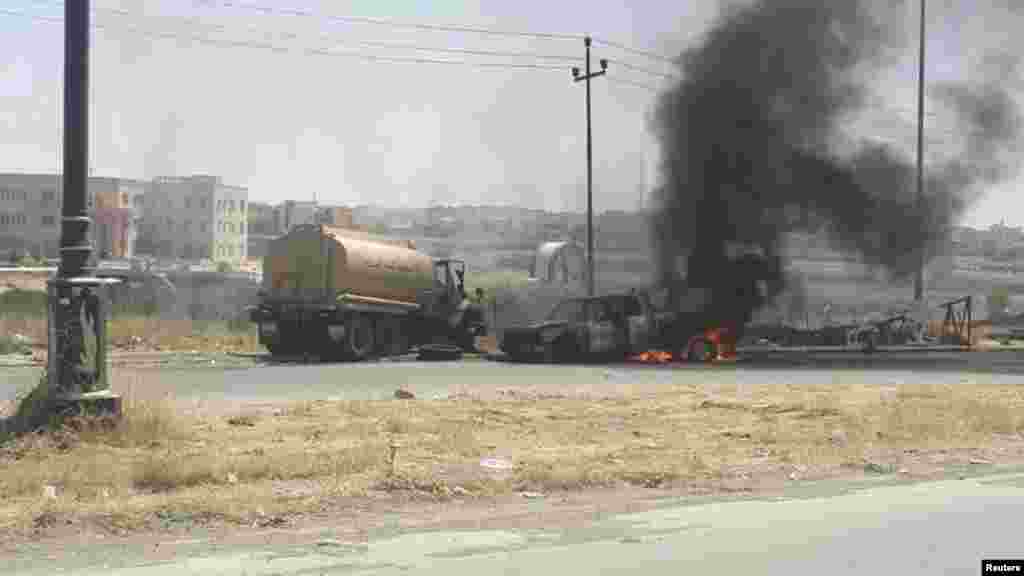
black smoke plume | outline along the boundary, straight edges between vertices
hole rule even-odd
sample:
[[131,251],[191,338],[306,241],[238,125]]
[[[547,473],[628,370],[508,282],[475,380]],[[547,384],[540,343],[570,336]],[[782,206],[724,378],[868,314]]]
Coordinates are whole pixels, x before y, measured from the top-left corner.
[[[738,320],[749,321],[753,311],[782,290],[784,284],[779,246],[784,234],[808,222],[808,214],[825,223],[832,243],[899,277],[905,277],[938,253],[976,184],[1000,180],[1009,174],[998,153],[1016,138],[1019,123],[1013,101],[994,84],[977,88],[940,86],[942,100],[954,106],[967,142],[965,156],[928,173],[926,198],[919,209],[916,204],[916,167],[887,145],[869,140],[856,144],[852,151],[839,145],[843,121],[865,105],[869,73],[882,62],[889,39],[863,1],[760,0],[749,6],[727,10],[698,47],[681,55],[683,79],[660,99],[652,126],[662,150],[660,201],[653,228],[660,282],[670,287],[679,283],[681,256],[688,285],[715,288],[718,312],[740,314]],[[732,244],[757,248],[763,258],[732,264],[727,254]],[[768,292],[759,297],[737,291],[754,277],[767,281]]]

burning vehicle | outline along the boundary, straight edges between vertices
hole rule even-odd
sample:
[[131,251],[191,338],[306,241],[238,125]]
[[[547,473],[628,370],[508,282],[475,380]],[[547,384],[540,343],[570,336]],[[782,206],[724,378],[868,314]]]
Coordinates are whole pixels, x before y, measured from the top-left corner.
[[630,360],[642,362],[688,361],[707,362],[736,358],[736,346],[749,319],[743,308],[730,307],[738,301],[763,298],[767,290],[765,279],[759,278],[766,270],[764,258],[748,256],[731,262],[732,271],[724,270],[714,288],[688,286],[681,282],[649,292],[640,291],[589,298],[569,298],[557,304],[542,322],[506,329],[499,347],[508,357],[519,360],[542,360],[546,362]]
[[640,298],[634,296],[620,297],[570,298],[556,305],[543,321],[525,326],[510,327],[506,329],[499,347],[507,356],[519,360],[542,360],[548,362],[586,360],[605,360],[625,357],[634,351],[645,347],[651,333],[652,319],[649,310],[645,309]]

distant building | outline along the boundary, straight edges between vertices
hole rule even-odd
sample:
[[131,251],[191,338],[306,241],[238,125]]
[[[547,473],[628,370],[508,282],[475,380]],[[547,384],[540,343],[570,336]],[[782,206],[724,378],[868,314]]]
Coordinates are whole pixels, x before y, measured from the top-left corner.
[[987,231],[990,239],[995,243],[996,249],[1000,251],[1005,250],[1023,240],[1024,240],[1024,233],[1020,227],[1010,227],[1005,225],[1005,221],[1001,221],[1000,223],[990,226]]
[[100,258],[130,258],[134,256],[145,194],[149,186],[147,182],[114,178],[89,178],[88,187],[91,200],[93,222],[92,231],[94,251]]
[[60,189],[61,185],[60,176],[55,174],[0,174],[0,252],[8,253],[17,252],[22,253],[26,252],[36,257],[56,257],[58,253],[59,227],[61,204]]
[[317,214],[317,222],[333,226],[348,228],[354,228],[355,226],[352,208],[344,207],[319,207]]
[[[59,256],[59,243],[62,200],[62,179],[60,174],[0,174],[0,251],[22,251],[36,257],[55,258]],[[135,254],[137,234],[143,198],[149,186],[145,182],[120,178],[92,177],[87,180],[87,208],[92,221],[90,229],[91,241],[96,257],[129,258]]]
[[187,177],[168,177],[155,179],[143,204],[143,235],[152,255],[160,258],[194,260],[207,259],[238,264],[247,258],[248,214],[247,200],[248,192],[246,188],[224,184],[218,176],[191,176]]
[[266,253],[269,241],[279,235],[278,224],[278,207],[266,203],[250,202],[248,206],[248,234],[247,238],[248,248],[248,257],[252,259],[261,259]]
[[279,234],[284,234],[296,226],[306,224],[312,224],[316,223],[318,207],[316,202],[308,201],[299,201],[289,200],[284,202],[277,207],[277,217],[276,226]]

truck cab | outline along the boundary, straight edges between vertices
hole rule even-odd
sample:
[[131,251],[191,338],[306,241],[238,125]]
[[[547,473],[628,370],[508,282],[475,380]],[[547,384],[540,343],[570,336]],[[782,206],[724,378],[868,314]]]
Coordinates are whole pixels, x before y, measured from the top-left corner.
[[448,259],[440,259],[434,261],[434,290],[437,297],[437,302],[440,307],[448,307],[453,308],[457,306],[466,298],[464,284],[465,264],[462,260]]

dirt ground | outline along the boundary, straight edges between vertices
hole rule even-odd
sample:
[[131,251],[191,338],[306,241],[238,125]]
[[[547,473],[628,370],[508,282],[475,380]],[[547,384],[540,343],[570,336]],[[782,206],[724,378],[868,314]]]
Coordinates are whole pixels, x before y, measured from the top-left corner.
[[[623,387],[600,394],[539,393],[526,388],[497,390],[485,397],[462,393],[444,399],[272,404],[233,410],[135,401],[119,428],[104,430],[89,427],[7,443],[0,452],[0,533],[8,547],[28,540],[119,537],[155,540],[209,534],[254,535],[270,529],[304,530],[326,525],[345,526],[349,537],[360,537],[381,524],[400,522],[403,527],[432,525],[479,527],[517,519],[550,525],[583,520],[602,510],[641,510],[663,497],[723,494],[769,494],[795,482],[840,478],[888,477],[925,479],[942,475],[952,467],[986,467],[1024,464],[1024,389],[968,384],[957,386],[820,386],[766,386],[756,389],[705,388],[679,385],[667,390],[633,390]],[[552,505],[538,514],[537,501]]]

